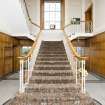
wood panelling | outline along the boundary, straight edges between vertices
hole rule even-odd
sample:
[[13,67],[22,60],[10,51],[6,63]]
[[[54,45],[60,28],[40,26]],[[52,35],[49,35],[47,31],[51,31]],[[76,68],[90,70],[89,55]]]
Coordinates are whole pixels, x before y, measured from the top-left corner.
[[84,39],[74,39],[72,42],[74,46],[83,47],[87,46],[86,45],[86,40]]
[[[93,72],[102,76],[105,77],[105,32],[103,33],[101,33],[93,37],[87,39],[83,41],[83,42],[80,42],[80,44],[81,48],[85,50],[85,55],[88,56],[88,60],[86,62],[86,69],[91,72]],[[73,42],[75,46],[77,46],[79,45],[74,43],[76,43],[76,40]],[[84,45],[83,43],[84,41],[85,41]]]
[[16,57],[19,56],[19,52],[17,56],[17,49],[14,53],[14,46],[18,45],[16,46],[20,45],[19,44],[18,40],[7,35],[8,34],[0,33],[0,77],[1,77],[8,74],[9,73],[14,71],[15,70],[19,69],[19,65],[16,69],[15,66],[12,64],[14,64],[14,60],[18,58]]
[[22,40],[19,40],[20,46],[33,46],[31,45],[35,42],[34,41],[27,39],[28,40],[24,39],[20,39]]
[[43,29],[44,29],[44,0],[40,0],[40,28]]
[[92,16],[93,18],[93,12],[92,14],[93,6],[92,4],[87,10],[85,13],[85,21],[92,21],[93,20]]
[[96,73],[101,75],[105,77],[105,33],[100,33],[102,34],[97,35],[94,37],[88,39],[87,42],[89,44],[89,48],[87,49],[89,57],[89,61],[87,62],[89,62],[88,66],[89,70]]
[[2,76],[9,74],[7,73],[16,72],[18,69],[19,71],[19,59],[16,58],[20,56],[20,50],[22,46],[32,46],[33,41],[29,40],[25,39],[27,40],[20,40],[16,38],[14,38],[6,34],[2,33],[0,33],[0,77],[4,77]]
[[61,29],[64,29],[65,21],[65,0],[61,0]]

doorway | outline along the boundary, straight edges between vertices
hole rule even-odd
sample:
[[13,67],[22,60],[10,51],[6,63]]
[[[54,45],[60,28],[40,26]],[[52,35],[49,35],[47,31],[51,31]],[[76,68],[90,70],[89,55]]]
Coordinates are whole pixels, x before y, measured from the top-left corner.
[[91,5],[87,10],[85,13],[85,32],[90,33],[93,31],[93,14],[92,9],[93,11],[93,6]]

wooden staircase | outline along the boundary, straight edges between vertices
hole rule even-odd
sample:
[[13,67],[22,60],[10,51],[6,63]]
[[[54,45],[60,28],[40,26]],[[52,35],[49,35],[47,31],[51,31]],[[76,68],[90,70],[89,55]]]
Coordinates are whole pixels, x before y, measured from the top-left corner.
[[32,77],[30,79],[29,83],[25,89],[25,92],[21,94],[17,94],[16,98],[13,99],[9,105],[95,105],[95,104],[91,98],[88,95],[84,94],[81,93],[81,86],[75,84],[75,78],[74,71],[72,71],[68,60],[67,57],[63,42],[64,41],[42,41],[37,59],[35,64],[34,69],[32,73]]

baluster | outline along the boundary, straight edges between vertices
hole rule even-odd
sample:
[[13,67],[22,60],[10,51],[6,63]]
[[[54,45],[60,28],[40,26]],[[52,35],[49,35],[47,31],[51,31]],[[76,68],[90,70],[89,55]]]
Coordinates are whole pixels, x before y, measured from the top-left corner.
[[77,59],[75,57],[75,64],[76,76],[76,84],[78,84],[78,74],[77,71],[78,73],[77,68],[78,70],[77,65]]
[[30,74],[30,58],[28,56],[28,62],[27,60],[28,64],[28,82],[29,84]]
[[81,82],[82,87],[81,88],[83,93],[83,60],[81,61],[82,63],[81,63],[82,75],[82,82],[81,80],[82,84]]
[[24,72],[23,70],[24,74],[24,84],[27,84],[27,79],[26,81],[27,75],[27,60],[25,60],[24,63]]
[[22,93],[24,92],[24,60],[20,60],[20,85],[19,92]]
[[82,93],[85,93],[85,60],[82,60]]
[[86,77],[85,74],[85,60],[83,60],[83,72],[84,70],[83,75],[83,82],[84,86],[83,90],[84,94],[86,90],[85,85],[86,80],[85,77]]

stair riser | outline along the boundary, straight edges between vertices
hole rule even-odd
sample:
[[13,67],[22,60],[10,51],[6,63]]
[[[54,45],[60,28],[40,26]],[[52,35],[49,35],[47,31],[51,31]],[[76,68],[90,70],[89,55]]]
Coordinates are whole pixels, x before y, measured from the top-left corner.
[[57,48],[58,49],[54,48],[56,49],[52,48],[46,49],[48,48],[44,49],[46,48],[42,49],[39,50],[41,51],[54,51],[52,52],[56,51],[60,51],[58,52],[63,51],[65,51],[65,49],[61,49]]
[[[61,94],[59,93],[64,94],[65,94],[66,98],[68,95],[72,97],[73,97],[78,94],[80,90],[78,89],[73,89],[66,91],[61,90],[63,91],[60,90],[56,90],[48,89],[49,90],[45,89],[40,90],[42,89],[26,89],[26,92],[31,93],[33,92],[33,94],[37,93],[41,94],[39,93],[43,93],[49,95],[50,97],[56,95],[56,93]],[[68,93],[69,91],[69,94]]]
[[49,55],[51,54],[44,55],[46,54],[41,54],[37,56],[42,57],[66,57],[66,58],[68,57],[64,54],[57,54]]
[[59,43],[58,41],[58,43],[54,42],[50,43],[51,42],[46,43],[44,42],[43,44],[43,42],[40,44],[45,46],[48,45],[55,45],[53,46],[63,45],[63,43]]
[[41,73],[41,74],[44,73],[54,74],[55,73],[62,73],[63,74],[68,73],[72,74],[74,73],[70,70],[64,70],[66,71],[62,70],[57,70],[59,71],[53,70],[34,70],[32,74]]
[[66,52],[60,52],[58,51],[59,52],[54,51],[56,52],[51,51],[47,52],[49,51],[44,52],[46,51],[42,52],[44,51],[38,53],[41,54],[66,54]]
[[61,65],[36,65],[34,66],[38,68],[39,67],[45,67],[43,68],[48,67],[53,68],[53,67],[57,68],[56,67],[58,68],[65,67],[70,67],[70,65],[63,65],[65,66]]
[[71,70],[71,68],[69,67],[34,67],[34,70]]
[[53,63],[43,62],[36,62],[36,65],[69,65],[71,63],[67,62],[57,62]]
[[64,50],[65,49],[64,46],[58,46],[60,47],[56,46],[44,46],[42,47],[41,45],[40,49],[59,49]]
[[37,58],[37,61],[63,61],[67,60],[67,58]]
[[42,76],[44,77],[40,76],[32,76],[32,79],[31,77],[30,81],[39,80],[60,80],[64,79],[73,80],[75,79],[74,76]]

